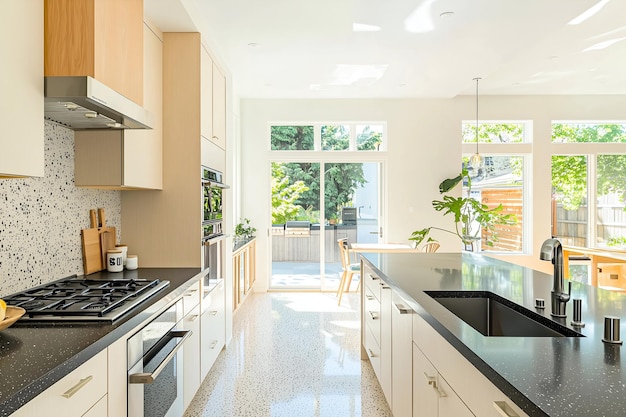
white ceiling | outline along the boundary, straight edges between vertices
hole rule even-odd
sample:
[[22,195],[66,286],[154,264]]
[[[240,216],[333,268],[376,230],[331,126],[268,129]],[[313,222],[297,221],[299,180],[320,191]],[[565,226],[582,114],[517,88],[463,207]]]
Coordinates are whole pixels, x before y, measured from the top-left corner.
[[[626,94],[626,0],[240,0],[179,0],[232,75],[235,93],[241,97],[270,98],[356,98],[449,97],[475,93],[475,77],[481,77],[480,94]],[[170,0],[146,0],[146,11],[164,31],[180,28],[174,23],[182,21],[162,5]],[[594,15],[576,26],[568,23],[598,3],[605,5]],[[439,17],[444,12],[453,12],[453,16]]]

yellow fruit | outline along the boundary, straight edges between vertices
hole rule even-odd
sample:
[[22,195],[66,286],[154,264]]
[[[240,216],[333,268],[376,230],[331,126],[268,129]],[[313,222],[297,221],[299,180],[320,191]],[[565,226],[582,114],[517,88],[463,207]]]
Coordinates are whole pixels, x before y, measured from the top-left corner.
[[7,306],[5,301],[1,299],[0,300],[0,321],[4,320],[5,319]]

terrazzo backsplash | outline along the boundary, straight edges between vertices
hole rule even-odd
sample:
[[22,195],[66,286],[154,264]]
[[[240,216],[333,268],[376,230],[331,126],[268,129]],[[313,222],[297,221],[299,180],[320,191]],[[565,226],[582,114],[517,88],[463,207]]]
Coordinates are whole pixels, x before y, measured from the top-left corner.
[[79,188],[74,185],[74,132],[46,121],[45,126],[45,174],[44,178],[0,179],[0,297],[74,274],[83,275],[81,229],[89,227],[89,208],[105,208],[108,225],[117,227],[118,237],[121,231],[121,191],[114,191]]

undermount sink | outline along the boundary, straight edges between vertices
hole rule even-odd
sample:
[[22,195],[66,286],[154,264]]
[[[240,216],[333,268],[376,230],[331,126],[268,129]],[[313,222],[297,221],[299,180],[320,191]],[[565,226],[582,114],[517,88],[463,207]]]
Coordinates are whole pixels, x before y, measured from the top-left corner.
[[471,326],[485,336],[526,337],[585,337],[574,331],[532,311],[522,307],[488,291],[425,291],[428,295],[445,307],[466,323]]

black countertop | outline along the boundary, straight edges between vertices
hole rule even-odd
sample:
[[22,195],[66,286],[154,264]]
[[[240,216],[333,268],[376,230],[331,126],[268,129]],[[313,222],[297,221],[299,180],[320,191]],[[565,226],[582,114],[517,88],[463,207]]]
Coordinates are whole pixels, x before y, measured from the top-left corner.
[[7,329],[0,332],[0,407],[0,417],[8,416],[17,409],[117,340],[135,329],[181,296],[187,288],[201,277],[200,268],[145,268],[117,273],[109,273],[105,271],[88,275],[89,279],[123,278],[128,279],[157,279],[170,281],[170,285],[123,317],[113,323],[105,322],[40,322],[20,320]]
[[[572,298],[582,298],[582,321],[586,324],[583,328],[571,326],[573,302],[567,302],[567,319],[553,319],[550,315],[550,294],[553,283],[552,276],[526,268],[484,256],[472,254],[401,254],[363,254],[365,261],[377,270],[388,284],[400,292],[413,309],[503,392],[530,416],[574,417],[605,416],[624,416],[626,412],[626,350],[624,363],[621,362],[621,352],[625,346],[602,343],[605,315],[621,317],[626,310],[626,298],[619,293],[603,290],[576,282],[572,282]],[[474,290],[492,292],[584,335],[586,337],[486,337],[464,322],[424,292],[429,290],[461,291]],[[534,309],[535,298],[545,298],[546,310]],[[622,319],[621,334],[626,335]]]

